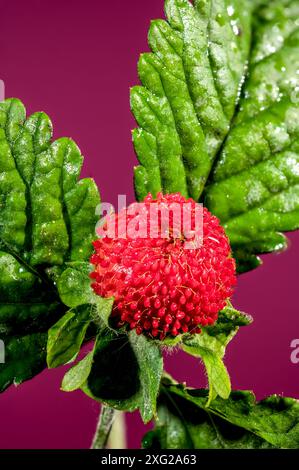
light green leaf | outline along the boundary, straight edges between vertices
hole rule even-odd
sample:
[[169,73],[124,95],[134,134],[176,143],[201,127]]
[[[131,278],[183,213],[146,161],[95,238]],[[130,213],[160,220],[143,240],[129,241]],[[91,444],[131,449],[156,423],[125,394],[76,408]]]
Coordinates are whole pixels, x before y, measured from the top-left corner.
[[86,381],[91,371],[92,364],[93,362],[94,350],[87,354],[84,358],[76,364],[64,375],[63,380],[61,386],[61,390],[67,392],[71,392],[80,388]]
[[113,298],[102,298],[94,293],[91,287],[91,281],[89,275],[91,271],[91,265],[87,262],[71,262],[66,264],[66,269],[56,277],[57,287],[61,300],[68,306],[73,308],[82,305],[90,304],[94,306],[91,310],[92,319],[97,326],[101,327],[104,325],[110,327],[110,323],[109,320],[113,306],[114,300]]
[[209,398],[207,406],[218,395],[225,399],[229,396],[231,389],[229,376],[222,359],[223,359],[227,345],[236,334],[240,326],[244,326],[249,324],[252,319],[231,307],[227,307],[219,313],[219,317],[215,325],[202,329],[201,334],[183,336],[182,349],[189,354],[201,358],[205,366],[209,383]]
[[91,282],[88,274],[92,271],[88,262],[72,262],[66,264],[66,268],[57,279],[57,286],[60,297],[64,304],[72,308],[83,304],[96,303],[97,301],[97,297],[94,293],[91,287]]
[[229,397],[231,390],[231,385],[229,376],[221,357],[214,352],[209,345],[205,347],[200,346],[200,334],[198,343],[195,347],[194,342],[192,347],[188,347],[188,345],[183,345],[184,351],[197,357],[201,358],[205,366],[207,374],[209,385],[209,398],[207,404],[208,407],[212,400],[218,395],[225,399]]
[[114,298],[102,298],[98,296],[96,302],[96,306],[95,313],[93,319],[96,324],[101,323],[110,328],[110,321],[109,321],[114,302]]
[[192,347],[192,340],[200,337],[200,343],[204,346],[210,347],[218,355],[223,358],[225,354],[226,347],[230,341],[234,338],[240,327],[250,325],[252,318],[248,315],[235,309],[231,306],[226,306],[223,310],[219,312],[217,321],[214,325],[204,328],[201,335],[194,335],[185,339],[185,343]]
[[54,368],[67,363],[75,359],[84,340],[86,332],[91,320],[91,307],[88,305],[84,305],[70,310],[54,325],[50,329],[48,333],[47,354],[47,363],[49,368]]
[[145,423],[149,421],[156,412],[156,403],[163,370],[163,361],[159,347],[152,341],[142,335],[138,336],[134,330],[129,335],[131,346],[136,356],[140,372],[140,377],[141,393],[142,397],[140,401],[140,411],[142,419]]

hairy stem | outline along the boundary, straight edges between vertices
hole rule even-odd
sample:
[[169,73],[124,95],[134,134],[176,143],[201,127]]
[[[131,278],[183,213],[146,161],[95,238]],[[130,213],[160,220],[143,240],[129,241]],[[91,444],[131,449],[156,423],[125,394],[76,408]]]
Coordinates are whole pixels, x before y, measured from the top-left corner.
[[115,410],[107,406],[102,405],[101,411],[97,425],[96,431],[93,440],[91,448],[94,449],[103,449],[106,447],[109,437],[114,420],[115,416]]
[[125,413],[115,410],[107,406],[102,405],[101,411],[97,425],[96,431],[93,440],[91,448],[94,449],[103,449],[107,447],[113,449],[126,449],[127,445],[126,438],[126,434]]

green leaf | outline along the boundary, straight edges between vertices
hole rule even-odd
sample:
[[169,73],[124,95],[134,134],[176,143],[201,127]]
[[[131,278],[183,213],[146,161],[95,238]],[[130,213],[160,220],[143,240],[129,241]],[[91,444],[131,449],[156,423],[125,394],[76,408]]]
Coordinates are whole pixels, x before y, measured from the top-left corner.
[[119,410],[133,411],[139,408],[144,422],[149,422],[156,410],[156,401],[163,369],[163,363],[160,348],[156,343],[142,336],[137,336],[135,332],[130,332],[129,337],[124,334],[116,334],[111,330],[101,331],[97,338],[91,371],[86,382],[82,387],[83,391],[91,397]]
[[91,307],[88,305],[84,305],[70,310],[55,324],[51,327],[48,333],[47,354],[47,363],[49,368],[54,368],[67,363],[75,359],[79,352],[85,337],[87,329],[91,320]]
[[0,103],[0,300],[0,334],[8,349],[6,364],[0,364],[0,380],[2,390],[14,382],[20,382],[36,374],[46,366],[47,329],[68,311],[68,301],[61,300],[56,283],[57,277],[67,269],[66,264],[87,261],[92,251],[91,242],[93,238],[96,221],[95,209],[99,202],[99,195],[95,184],[91,179],[78,180],[83,159],[77,146],[71,139],[62,138],[52,143],[52,123],[45,113],[36,113],[26,118],[26,112],[22,103],[16,99],[9,99]]
[[159,347],[153,341],[149,340],[143,335],[138,336],[134,330],[130,334],[130,344],[135,354],[140,372],[141,395],[140,408],[141,417],[145,423],[149,421],[156,412],[156,404],[163,368],[163,361]]
[[136,358],[129,343],[127,335],[117,335],[111,330],[104,331],[99,334],[96,342],[93,365],[87,381],[82,388],[84,392],[93,398],[112,406],[131,411],[135,410],[138,406],[140,383],[138,372],[138,366]]
[[218,151],[229,130],[240,88],[244,76],[250,41],[250,33],[251,9],[249,0],[236,0],[212,2],[197,1],[194,6],[187,0],[166,0],[165,5],[167,21],[159,20],[152,22],[149,33],[149,44],[153,53],[143,54],[140,58],[138,70],[143,87],[133,87],[131,95],[131,107],[140,128],[133,133],[133,139],[137,155],[141,165],[135,169],[135,185],[137,196],[140,200],[149,192],[155,194],[160,190],[169,193],[180,191],[184,195],[198,199],[202,191]]
[[89,274],[91,271],[89,262],[73,262],[66,264],[66,268],[57,279],[57,286],[60,297],[64,304],[72,308],[84,304],[95,303],[97,298],[92,289]]
[[256,11],[253,32],[253,43],[251,61],[241,100],[239,106],[239,111],[210,179],[212,183],[206,190],[205,198],[206,204],[211,211],[220,218],[230,239],[238,264],[239,271],[244,272],[259,265],[260,261],[255,254],[278,251],[286,247],[286,239],[278,232],[299,229],[299,180],[298,176],[299,158],[298,138],[299,134],[298,118],[299,114],[297,59],[299,51],[299,38],[297,20],[299,12],[297,1],[283,2],[273,1]]
[[[154,436],[150,436],[148,440],[149,446],[157,440],[164,449],[165,441],[169,446],[169,439],[174,448],[216,448],[299,448],[299,404],[297,400],[274,395],[257,402],[252,392],[244,391],[233,391],[228,399],[224,400],[218,397],[206,409],[206,400],[208,392],[204,390],[187,389],[181,386],[167,383],[163,385],[159,400],[169,414],[168,421],[164,420],[164,425],[161,430],[159,422]],[[173,414],[175,418],[177,433],[176,440],[171,441],[172,435],[170,430],[174,429]]]
[[299,115],[298,72],[299,34],[297,20],[299,12],[297,0],[264,2],[248,0],[237,1],[212,1],[166,0],[165,5],[167,21],[153,21],[148,35],[152,53],[142,55],[139,62],[139,75],[143,86],[131,89],[131,109],[140,127],[132,135],[140,166],[135,169],[135,186],[137,198],[141,200],[148,192],[180,192],[184,195],[199,199],[219,218],[229,237],[239,272],[245,272],[262,264],[258,254],[282,250],[288,245],[282,233],[299,228]]
[[16,336],[4,339],[5,353],[5,363],[0,365],[0,392],[2,392],[13,383],[14,385],[18,385],[24,381],[30,379],[44,369],[46,358],[46,350],[47,332],[38,332],[22,336]]
[[110,317],[114,302],[114,298],[104,298],[98,297],[96,303],[96,312],[93,319],[95,323],[101,323],[110,328]]
[[221,358],[214,353],[208,350],[202,348],[201,353],[201,357],[205,365],[209,382],[209,395],[207,407],[218,395],[226,400],[229,396],[231,391],[231,386],[230,377],[226,368]]
[[57,287],[61,300],[68,306],[73,308],[80,305],[91,304],[95,307],[91,309],[92,319],[96,325],[100,326],[104,325],[110,327],[110,317],[113,306],[114,300],[113,298],[102,298],[94,293],[91,287],[91,282],[89,276],[91,269],[89,262],[73,262],[69,263],[66,263],[67,268],[56,277]]
[[196,357],[201,358],[205,366],[209,384],[209,396],[207,406],[208,406],[214,398],[218,395],[225,399],[229,397],[231,390],[231,385],[229,375],[221,357],[213,350],[209,344],[201,346],[202,343],[206,343],[204,335],[198,335],[199,337],[197,343],[193,342],[192,346],[184,345],[183,346],[184,351]]
[[[143,439],[143,447],[151,450],[164,449],[260,449],[272,448],[272,445],[265,440],[240,426],[235,425],[210,411],[211,410],[188,401],[185,396],[176,394],[176,388],[164,387],[159,397],[158,408],[158,419],[153,430],[146,434]],[[196,392],[206,398],[207,392],[203,390]]]
[[217,322],[213,326],[205,327],[202,335],[193,335],[193,337],[185,340],[185,344],[192,345],[192,338],[197,337],[201,338],[201,345],[209,345],[220,357],[224,357],[226,347],[230,341],[234,338],[240,327],[250,325],[253,319],[248,315],[235,309],[231,306],[226,306],[223,310],[219,312]]
[[57,317],[56,313],[61,307],[55,293],[50,290],[44,279],[32,270],[27,264],[23,264],[18,257],[4,251],[0,251],[0,332],[3,336],[13,333],[21,333],[34,328],[38,324],[41,326],[46,325],[51,315],[55,322]]
[[71,392],[78,389],[82,387],[85,382],[86,382],[91,371],[93,360],[94,350],[86,355],[83,359],[76,364],[64,375],[63,380],[61,386],[61,390],[67,392]]
[[209,397],[207,405],[218,395],[223,398],[228,398],[231,390],[231,386],[229,376],[222,360],[224,356],[227,344],[230,342],[237,332],[240,326],[248,325],[251,321],[249,317],[231,307],[227,307],[219,313],[219,317],[215,325],[209,327],[203,328],[201,333],[196,335],[183,335],[182,349],[189,354],[201,358],[205,366],[209,383]]

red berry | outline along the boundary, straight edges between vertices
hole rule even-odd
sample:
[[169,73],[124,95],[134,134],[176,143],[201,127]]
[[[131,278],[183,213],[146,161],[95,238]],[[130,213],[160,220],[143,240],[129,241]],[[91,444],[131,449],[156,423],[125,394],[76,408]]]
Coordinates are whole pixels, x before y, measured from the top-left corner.
[[178,311],[176,315],[176,318],[179,320],[183,319],[185,317],[185,313],[181,311]]
[[173,319],[172,315],[168,314],[165,316],[165,323],[169,325],[170,324],[172,323]]
[[185,297],[188,298],[192,296],[192,290],[190,288],[186,288],[188,289],[185,289]]
[[192,302],[188,302],[186,305],[186,311],[189,312],[193,311],[194,309],[194,304]]
[[161,289],[161,293],[164,295],[166,295],[168,293],[168,289],[166,285],[163,285]]
[[[233,287],[236,283],[235,262],[231,255],[230,245],[224,231],[219,222],[207,209],[203,207],[203,244],[186,249],[186,239],[183,235],[176,237],[177,229],[171,209],[168,215],[161,211],[158,220],[157,232],[159,236],[155,238],[150,238],[150,224],[152,229],[155,216],[151,210],[152,204],[157,203],[159,208],[170,208],[170,204],[177,203],[182,209],[187,200],[177,193],[168,195],[158,194],[155,200],[150,194],[145,198],[143,210],[147,218],[147,237],[123,235],[123,220],[127,222],[127,227],[136,214],[131,210],[139,205],[135,203],[114,216],[116,238],[104,236],[93,243],[95,251],[90,260],[94,267],[94,271],[90,276],[93,281],[92,287],[97,295],[116,298],[111,317],[119,328],[127,325],[128,329],[135,329],[137,334],[142,334],[162,340],[167,336],[174,336],[184,333],[200,333],[200,327],[211,325],[217,320],[218,313],[226,304],[227,299],[232,295]],[[195,201],[189,198],[187,207],[191,218],[191,227],[195,228]],[[170,225],[167,238],[162,230],[164,218],[169,216]]]
[[163,307],[159,309],[157,314],[159,314],[157,315],[161,318],[165,316],[166,309],[167,308]]

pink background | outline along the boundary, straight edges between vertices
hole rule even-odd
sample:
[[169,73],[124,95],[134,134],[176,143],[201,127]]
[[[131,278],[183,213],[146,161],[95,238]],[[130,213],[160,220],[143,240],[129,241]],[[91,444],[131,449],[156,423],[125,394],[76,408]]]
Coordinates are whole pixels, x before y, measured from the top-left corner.
[[[136,162],[131,143],[130,131],[135,125],[129,109],[129,87],[137,83],[136,65],[139,53],[147,49],[146,35],[150,20],[163,15],[163,0],[116,0],[112,1],[44,0],[0,0],[1,23],[0,34],[0,79],[5,81],[7,97],[19,97],[26,105],[29,113],[42,110],[50,115],[54,123],[55,137],[70,136],[77,142],[85,156],[83,175],[94,177],[100,188],[103,200],[115,203],[117,194],[128,194],[128,201],[133,200],[132,169]],[[240,277],[234,301],[235,305],[254,316],[254,324],[242,330],[228,349],[226,362],[230,371],[234,388],[253,389],[259,398],[272,393],[277,393],[299,397],[298,382],[299,365],[292,364],[290,359],[292,339],[299,338],[298,291],[298,270],[299,234],[291,234],[291,248],[284,254],[267,256],[263,268]],[[46,372],[17,388],[12,387],[0,396],[0,448],[87,448],[90,444],[98,412],[98,405],[80,392],[69,394],[58,391],[64,369]],[[195,361],[178,353],[167,357],[167,370],[177,378],[195,386],[204,386],[206,381],[201,366]],[[129,447],[137,448],[144,430],[137,413],[127,417],[129,428]]]

